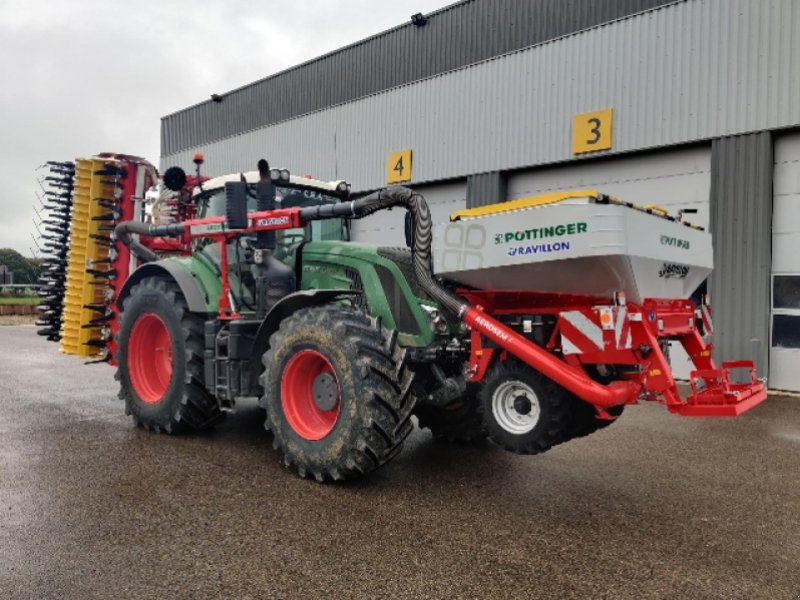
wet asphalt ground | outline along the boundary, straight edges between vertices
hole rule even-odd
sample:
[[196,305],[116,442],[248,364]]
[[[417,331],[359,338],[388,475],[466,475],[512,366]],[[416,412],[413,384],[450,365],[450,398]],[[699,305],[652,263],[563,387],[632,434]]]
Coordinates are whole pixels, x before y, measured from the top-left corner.
[[466,447],[434,442],[426,431],[415,431],[396,460],[364,480],[342,485],[323,485],[303,480],[284,469],[254,403],[245,404],[212,434],[173,438],[136,430],[124,415],[110,366],[86,366],[36,336],[33,326],[0,327],[0,599],[41,598],[739,598],[800,599],[800,399],[776,398],[736,420],[690,420],[673,417],[656,405],[631,407],[615,426],[537,457],[517,457],[488,445]]

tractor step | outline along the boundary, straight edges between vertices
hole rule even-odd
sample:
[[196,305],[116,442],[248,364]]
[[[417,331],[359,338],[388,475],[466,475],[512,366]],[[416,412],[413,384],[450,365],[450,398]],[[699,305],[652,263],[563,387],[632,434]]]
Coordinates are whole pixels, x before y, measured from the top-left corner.
[[[756,406],[767,399],[767,391],[764,383],[757,378],[753,361],[727,361],[722,363],[722,369],[697,370],[690,373],[690,384],[692,392],[681,404],[668,405],[669,411],[684,416],[706,416],[710,417],[737,416]],[[734,383],[730,381],[731,370],[749,370],[750,382]]]

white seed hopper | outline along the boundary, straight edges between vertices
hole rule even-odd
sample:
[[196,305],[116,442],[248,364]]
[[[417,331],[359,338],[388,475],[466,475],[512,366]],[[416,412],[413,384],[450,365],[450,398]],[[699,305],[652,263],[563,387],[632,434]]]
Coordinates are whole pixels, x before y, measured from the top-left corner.
[[433,256],[434,271],[438,276],[468,287],[495,290],[522,290],[610,297],[615,291],[624,291],[628,300],[638,303],[644,298],[688,298],[713,270],[712,235],[701,229],[670,217],[658,207],[639,207],[593,191],[580,190],[502,203],[453,213],[450,222],[436,224],[434,231]]

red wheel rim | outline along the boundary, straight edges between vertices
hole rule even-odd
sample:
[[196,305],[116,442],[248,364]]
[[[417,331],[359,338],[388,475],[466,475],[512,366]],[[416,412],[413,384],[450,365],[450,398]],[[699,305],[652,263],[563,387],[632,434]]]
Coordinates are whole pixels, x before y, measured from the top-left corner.
[[158,403],[165,395],[169,386],[173,370],[171,337],[163,320],[154,313],[143,313],[135,322],[130,332],[127,356],[128,371],[133,389],[142,401],[149,404]]
[[[341,400],[339,383],[332,365],[325,356],[314,350],[302,350],[290,358],[285,365],[281,380],[281,406],[287,422],[297,435],[306,440],[315,441],[322,439],[332,431],[337,421],[340,412]],[[333,376],[337,387],[337,396],[334,407],[330,410],[322,410],[315,401],[312,389],[315,379],[326,372]]]

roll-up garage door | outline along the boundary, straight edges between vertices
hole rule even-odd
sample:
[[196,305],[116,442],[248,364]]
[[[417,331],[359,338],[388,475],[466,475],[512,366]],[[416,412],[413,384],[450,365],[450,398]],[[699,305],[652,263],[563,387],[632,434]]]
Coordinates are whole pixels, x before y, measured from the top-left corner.
[[[627,201],[639,204],[657,204],[676,214],[679,209],[697,209],[697,214],[687,215],[686,220],[707,228],[709,223],[710,174],[711,156],[711,146],[697,146],[666,151],[576,163],[550,168],[532,170],[513,174],[508,181],[509,199],[522,198],[564,189],[595,189]],[[692,366],[681,345],[673,344],[670,354],[673,371],[676,377],[687,378]]]
[[[387,211],[380,211],[363,219],[355,220],[351,222],[351,234],[353,241],[371,243],[383,246],[405,246],[404,220],[406,211],[402,208],[395,208]],[[430,206],[433,222],[447,221],[451,213],[466,207],[466,183],[463,179],[459,181],[425,186],[415,186],[415,190],[422,194]]]
[[772,247],[772,301],[769,388],[800,392],[800,133],[775,140],[775,155]]

